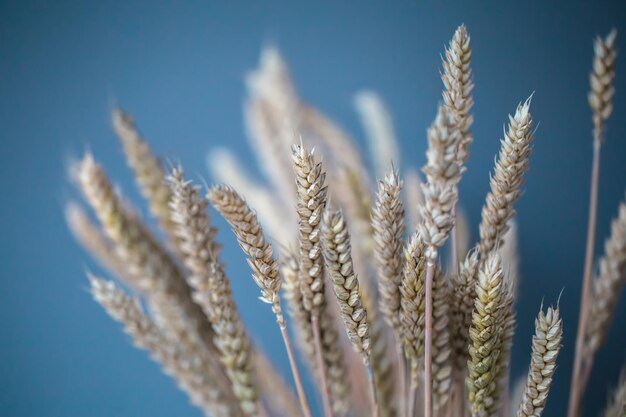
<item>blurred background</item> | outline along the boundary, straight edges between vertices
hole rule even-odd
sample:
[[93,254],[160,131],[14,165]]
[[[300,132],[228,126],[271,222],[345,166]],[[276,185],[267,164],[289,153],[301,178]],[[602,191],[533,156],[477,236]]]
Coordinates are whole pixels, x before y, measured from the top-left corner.
[[[0,416],[198,416],[202,415],[146,355],[134,348],[118,326],[89,297],[84,271],[99,269],[77,245],[64,224],[63,205],[77,194],[67,179],[67,162],[90,148],[131,201],[143,208],[110,123],[110,110],[115,103],[130,111],[158,154],[183,163],[193,178],[207,177],[205,156],[210,147],[227,146],[255,170],[243,123],[244,76],[256,66],[261,46],[274,43],[289,63],[301,95],[341,124],[364,148],[363,131],[353,107],[353,94],[366,87],[380,93],[391,111],[402,150],[403,167],[423,165],[426,133],[440,99],[440,56],[458,24],[467,24],[473,47],[475,142],[461,189],[461,202],[472,222],[474,237],[503,125],[517,104],[534,92],[532,110],[539,127],[524,194],[518,205],[522,273],[512,373],[516,376],[526,373],[534,318],[541,302],[555,303],[560,293],[566,341],[546,415],[565,414],[583,265],[591,148],[591,118],[586,99],[594,36],[618,28],[618,49],[626,50],[626,10],[622,1],[498,2],[489,7],[482,2],[263,2],[155,2],[5,1],[0,6],[0,181],[3,198],[0,210]],[[597,251],[602,253],[602,243],[626,186],[626,62],[618,55],[615,105],[602,158]],[[233,285],[245,319],[259,345],[277,360],[285,376],[290,377],[271,311],[256,300],[258,291],[233,237],[224,227],[221,236]],[[586,415],[598,415],[626,357],[626,335],[623,331],[626,306],[621,306],[608,343],[599,354],[587,396]]]

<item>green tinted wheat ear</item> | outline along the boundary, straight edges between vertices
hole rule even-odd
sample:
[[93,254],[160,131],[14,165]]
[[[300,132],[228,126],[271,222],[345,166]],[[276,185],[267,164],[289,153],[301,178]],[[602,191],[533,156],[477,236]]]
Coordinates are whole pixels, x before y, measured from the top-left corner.
[[89,275],[91,286],[91,292],[94,298],[107,312],[111,317],[125,326],[125,331],[132,339],[136,346],[149,352],[153,359],[161,364],[164,369],[190,397],[193,404],[201,408],[207,416],[242,416],[241,410],[237,406],[228,390],[219,379],[215,379],[198,367],[198,361],[194,360],[193,352],[186,351],[184,346],[166,337],[158,326],[143,312],[139,301],[129,296],[122,290],[116,287],[113,282],[105,281]]
[[446,49],[443,61],[443,71],[441,77],[445,87],[443,94],[444,103],[450,110],[455,120],[455,124],[460,131],[458,156],[461,164],[465,163],[469,155],[468,148],[474,139],[470,131],[473,120],[471,112],[473,105],[472,91],[474,87],[470,65],[472,52],[471,51],[470,38],[464,24],[457,28],[449,45]]
[[433,325],[432,370],[433,386],[432,390],[433,400],[433,406],[435,410],[442,409],[448,403],[452,381],[452,352],[449,327],[450,323],[449,311],[450,301],[450,290],[444,273],[441,268],[437,267],[434,278],[433,287]]
[[509,116],[509,124],[501,143],[501,148],[496,162],[495,169],[490,181],[491,190],[487,195],[485,204],[482,210],[482,217],[480,227],[480,236],[479,253],[484,257],[497,246],[498,241],[503,237],[508,228],[507,222],[515,215],[514,205],[521,194],[524,175],[527,171],[533,138],[533,129],[530,111],[531,97],[518,106],[514,116]]
[[502,338],[503,310],[507,291],[504,281],[504,276],[498,254],[492,253],[485,261],[479,272],[476,288],[476,297],[471,326],[469,332],[470,338],[468,367],[469,375],[466,382],[471,409],[472,417],[496,417],[500,405],[498,379],[499,374],[498,360],[502,350]]
[[165,182],[166,173],[162,166],[161,162],[153,153],[147,141],[141,137],[131,116],[117,107],[112,114],[113,127],[121,142],[128,164],[135,173],[137,183],[143,195],[149,202],[151,212],[158,219],[160,227],[172,237],[174,233],[174,227],[170,218],[169,206],[170,192]]
[[612,99],[614,94],[615,62],[617,53],[615,44],[616,40],[617,32],[614,28],[604,39],[597,37],[594,44],[594,52],[593,69],[590,75],[590,80],[591,90],[588,97],[590,106],[593,114],[594,138],[597,141],[602,141],[604,136],[605,127],[605,123],[612,111]]
[[400,288],[401,300],[400,320],[402,327],[401,338],[407,358],[410,362],[412,374],[411,378],[412,384],[417,384],[417,372],[419,363],[423,355],[424,319],[424,292],[426,263],[425,256],[425,246],[418,233],[414,233],[404,251],[404,262],[403,275]]
[[207,209],[208,203],[206,199],[201,198],[199,188],[184,179],[184,174],[180,168],[175,168],[168,180],[172,193],[171,208],[172,220],[177,226],[177,235],[179,242],[179,250],[183,256],[186,265],[192,274],[187,278],[193,289],[194,300],[200,305],[211,322],[215,335],[214,341],[220,353],[220,358],[243,410],[248,416],[256,415],[258,394],[252,364],[252,351],[251,344],[238,313],[236,304],[233,298],[229,282],[225,274],[224,267],[218,259],[219,247],[215,242],[216,229],[211,225]]
[[613,220],[611,228],[611,236],[605,243],[605,253],[599,263],[599,272],[593,283],[590,308],[586,329],[586,343],[591,352],[597,351],[605,341],[620,295],[626,283],[626,202],[622,202],[619,207],[619,213],[617,218]]
[[532,356],[525,389],[520,406],[517,412],[517,417],[540,417],[544,410],[556,367],[557,358],[561,347],[562,333],[562,323],[558,308],[554,309],[549,307],[545,313],[541,310],[535,322],[535,334],[532,340]]
[[304,415],[310,417],[311,413],[304,391],[291,344],[287,331],[279,294],[281,283],[278,262],[273,258],[272,245],[267,242],[255,212],[251,210],[243,198],[228,186],[217,186],[208,191],[208,198],[212,204],[229,223],[232,227],[235,234],[243,251],[248,257],[248,263],[253,271],[253,279],[261,289],[261,300],[271,305],[282,333],[300,400]]
[[379,181],[378,191],[374,208],[372,212],[372,225],[374,232],[374,263],[376,267],[380,297],[380,309],[387,323],[399,334],[401,330],[400,325],[400,293],[399,289],[402,278],[402,255],[405,229],[404,220],[404,209],[401,197],[402,183],[397,172],[390,169],[384,179]]

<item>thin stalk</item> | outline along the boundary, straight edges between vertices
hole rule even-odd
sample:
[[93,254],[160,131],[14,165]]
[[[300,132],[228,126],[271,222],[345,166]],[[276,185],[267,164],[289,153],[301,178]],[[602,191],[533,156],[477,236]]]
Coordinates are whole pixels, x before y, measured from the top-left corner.
[[326,373],[324,364],[320,331],[319,324],[319,312],[313,312],[311,316],[311,323],[313,330],[314,341],[316,354],[316,358],[319,375],[321,386],[321,391],[325,417],[332,417],[333,415]]
[[398,367],[399,380],[400,401],[398,414],[403,416],[407,406],[406,402],[407,392],[407,371],[406,362],[403,349],[402,343],[398,336],[396,339],[396,351]]
[[374,380],[372,367],[370,364],[367,368],[368,382],[369,382],[370,390],[372,405],[372,417],[379,417],[379,410],[377,398],[377,393],[376,386]]
[[586,387],[586,382],[581,381],[581,376],[582,366],[585,352],[584,340],[589,308],[595,240],[597,208],[598,189],[600,165],[601,137],[595,137],[593,144],[593,155],[589,207],[587,236],[585,260],[583,280],[583,286],[580,305],[579,321],[578,326],[573,374],[571,381],[569,400],[568,417],[578,417],[580,413],[580,406],[582,395]]
[[407,408],[407,416],[410,417],[415,417],[416,406],[417,396],[417,383],[413,381],[411,381],[410,387],[408,395]]
[[424,378],[424,417],[432,417],[432,344],[433,322],[433,302],[432,298],[435,263],[433,259],[429,257],[427,261],[425,293],[425,355]]
[[279,325],[288,356],[293,377],[302,411],[304,417],[312,417],[311,411],[302,382],[301,376],[297,365],[293,348],[286,326],[286,322],[284,322]]

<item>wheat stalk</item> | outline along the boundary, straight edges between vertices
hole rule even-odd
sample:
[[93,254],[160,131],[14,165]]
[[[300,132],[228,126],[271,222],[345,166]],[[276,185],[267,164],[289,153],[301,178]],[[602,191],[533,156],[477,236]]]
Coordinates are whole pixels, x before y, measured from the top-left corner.
[[261,289],[261,300],[271,305],[281,331],[290,362],[303,414],[307,417],[311,416],[310,408],[304,390],[290,340],[286,328],[287,324],[283,314],[279,293],[281,284],[278,263],[273,257],[271,244],[267,243],[262,229],[256,215],[241,196],[228,186],[216,186],[209,190],[207,196],[212,204],[229,223],[232,227],[242,249],[248,257],[248,263],[253,271],[253,279]]
[[558,308],[549,307],[545,313],[541,310],[535,322],[535,334],[532,340],[532,349],[531,362],[522,401],[517,412],[517,417],[540,417],[543,412],[551,386],[556,366],[556,361],[561,347],[562,333],[562,323]]
[[[587,231],[587,236],[583,277],[583,284],[580,303],[580,309],[573,369],[573,376],[570,388],[570,394],[568,412],[568,417],[578,417],[580,405],[580,396],[584,393],[587,376],[581,374],[588,373],[592,365],[593,357],[585,358],[585,332],[590,308],[592,285],[592,274],[597,216],[597,206],[600,170],[600,157],[602,144],[604,137],[604,124],[612,110],[611,98],[613,94],[614,64],[616,53],[615,45],[616,31],[613,30],[605,39],[597,38],[594,47],[593,69],[590,77],[591,91],[589,95],[589,102],[592,110],[594,127],[593,136],[593,150]],[[585,359],[592,363],[584,363]]]
[[163,366],[165,372],[172,376],[178,384],[190,397],[193,403],[202,409],[206,416],[242,416],[241,410],[237,407],[233,407],[232,395],[219,379],[214,379],[198,365],[198,361],[192,360],[195,356],[193,352],[187,351],[184,344],[171,341],[149,317],[145,315],[138,300],[132,298],[110,281],[104,281],[88,273],[91,285],[91,292],[94,298],[107,312],[111,317],[125,326],[125,331],[133,340],[136,346],[149,352],[152,357]]
[[234,392],[246,414],[251,416],[257,413],[258,388],[256,387],[252,362],[251,344],[238,314],[229,283],[219,258],[219,248],[215,242],[216,229],[211,225],[207,210],[208,202],[200,196],[198,187],[185,180],[183,170],[176,167],[167,179],[172,192],[172,199],[170,203],[172,220],[177,226],[177,236],[180,242],[179,249],[187,266],[192,273],[187,279],[192,287],[194,300],[200,305],[212,324],[215,334],[214,341],[219,351],[222,363],[232,383]]

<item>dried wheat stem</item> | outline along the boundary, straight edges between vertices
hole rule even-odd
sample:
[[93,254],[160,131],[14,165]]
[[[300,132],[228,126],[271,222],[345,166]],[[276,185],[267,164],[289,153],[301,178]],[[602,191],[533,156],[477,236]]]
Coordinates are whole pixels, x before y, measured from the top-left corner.
[[115,108],[112,113],[113,127],[122,144],[128,165],[132,168],[135,173],[137,183],[143,195],[148,200],[151,212],[157,219],[161,227],[170,237],[174,237],[174,226],[171,221],[169,209],[170,191],[165,182],[166,174],[159,159],[154,155],[148,143],[139,133],[131,116],[119,108]]
[[561,347],[562,331],[562,321],[560,317],[558,308],[548,307],[546,314],[541,310],[535,322],[535,334],[532,340],[532,350],[531,361],[524,393],[516,417],[540,417],[543,412],[552,383],[553,376],[556,369],[556,362]]
[[131,284],[148,297],[159,324],[172,337],[189,344],[188,349],[192,350],[192,345],[196,346],[196,355],[209,361],[211,357],[205,354],[214,352],[215,348],[211,340],[213,332],[200,308],[192,300],[190,291],[179,268],[167,252],[141,222],[135,213],[130,210],[115,193],[112,186],[101,167],[96,164],[92,156],[88,153],[78,167],[77,178],[83,193],[99,219],[107,236],[115,245],[117,254],[127,269]]
[[232,227],[235,234],[243,251],[248,257],[248,263],[253,271],[253,279],[261,289],[261,300],[271,305],[281,331],[290,362],[294,379],[304,415],[311,416],[309,404],[304,392],[300,375],[286,328],[286,324],[281,305],[279,293],[281,284],[278,263],[273,257],[272,245],[267,242],[255,212],[251,209],[240,195],[228,186],[216,186],[208,191],[207,197],[213,205],[228,222]]
[[493,251],[483,264],[479,272],[476,288],[476,297],[471,326],[469,332],[470,337],[468,369],[469,374],[466,382],[471,406],[472,417],[495,417],[499,409],[498,369],[497,365],[502,347],[502,337],[503,309],[507,291],[499,255]]
[[612,97],[614,93],[613,81],[615,76],[614,67],[616,55],[615,41],[617,33],[613,29],[605,39],[597,38],[594,45],[594,53],[593,68],[590,77],[591,90],[589,94],[589,102],[592,110],[594,127],[593,136],[593,152],[586,247],[582,289],[575,355],[568,410],[568,417],[578,417],[581,399],[585,387],[582,383],[583,363],[585,354],[585,331],[590,310],[592,278],[596,225],[598,189],[600,170],[600,158],[601,148],[604,137],[605,123],[612,111]]
[[605,241],[605,253],[599,263],[599,273],[593,281],[589,315],[586,328],[586,344],[591,354],[595,353],[604,343],[621,293],[626,281],[626,200],[620,204],[618,216],[613,221],[611,227],[611,237]]
[[207,209],[208,203],[206,199],[201,198],[199,188],[186,181],[182,169],[176,167],[167,179],[172,192],[171,210],[173,222],[177,225],[177,236],[180,242],[179,249],[184,258],[185,263],[191,272],[188,280],[193,289],[194,300],[200,305],[212,324],[215,334],[214,341],[219,351],[222,363],[231,381],[235,393],[245,413],[252,416],[257,414],[258,389],[255,384],[252,362],[252,351],[251,344],[239,315],[224,268],[219,259],[220,248],[215,241],[216,230],[212,225]]
[[116,287],[113,282],[105,281],[89,275],[92,295],[97,302],[102,305],[110,316],[125,326],[125,332],[130,335],[137,347],[147,350],[154,359],[162,365],[166,373],[172,376],[183,390],[189,395],[193,403],[202,409],[207,416],[241,416],[241,410],[236,406],[228,389],[220,385],[220,381],[198,367],[197,361],[193,360],[194,356],[193,352],[186,351],[184,344],[177,343],[166,337],[155,323],[143,312],[139,301],[129,296],[122,290]]
[[432,378],[433,366],[433,355],[432,351],[433,341],[433,280],[435,272],[435,265],[432,258],[428,257],[426,262],[425,295],[425,309],[424,352],[425,361],[424,362],[424,417],[431,417],[433,409],[432,404],[433,376]]
[[254,352],[254,364],[256,371],[256,375],[258,379],[257,383],[260,388],[263,401],[267,406],[270,416],[279,415],[283,416],[306,417],[303,413],[300,402],[280,373],[266,355],[257,348]]
[[374,232],[374,262],[377,271],[378,285],[380,296],[379,305],[385,319],[398,336],[401,332],[400,311],[400,293],[399,289],[402,278],[402,262],[403,238],[405,229],[404,220],[404,209],[401,198],[402,182],[399,178],[397,171],[390,169],[384,179],[380,180],[374,208],[372,212],[372,225]]
[[321,336],[318,312],[316,312],[311,314],[311,325],[313,329],[313,339],[316,347],[315,351],[316,359],[316,367],[317,367],[320,380],[321,392],[323,403],[324,413],[326,417],[333,417],[333,412],[330,397],[330,392],[325,364],[322,350],[323,348]]
[[523,183],[523,177],[528,168],[528,163],[531,152],[531,146],[533,139],[533,130],[530,109],[531,97],[524,102],[519,104],[514,115],[509,117],[509,126],[501,142],[501,147],[493,175],[490,180],[491,191],[487,194],[485,205],[482,210],[482,218],[480,226],[480,235],[479,254],[484,258],[495,248],[508,229],[508,222],[515,214],[514,205],[520,196]]

